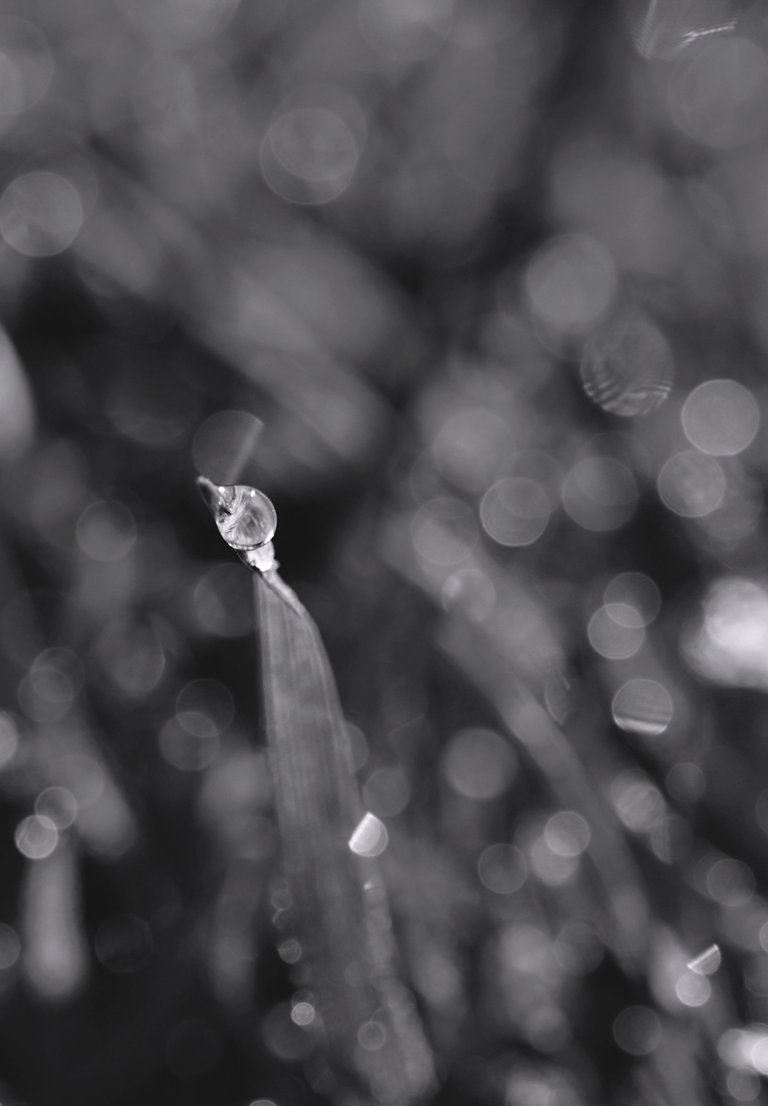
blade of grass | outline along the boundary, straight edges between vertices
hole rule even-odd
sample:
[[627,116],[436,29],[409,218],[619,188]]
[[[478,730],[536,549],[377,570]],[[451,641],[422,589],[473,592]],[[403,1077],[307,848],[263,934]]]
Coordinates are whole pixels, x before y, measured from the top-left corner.
[[394,943],[386,894],[375,860],[355,855],[348,843],[363,814],[353,776],[342,714],[327,657],[318,632],[306,610],[274,570],[254,577],[266,729],[284,864],[292,894],[297,926],[331,1051],[344,1070],[352,1074],[380,1101],[406,1104],[425,1091],[432,1078],[431,1058],[410,997],[395,972]]
[[[312,1005],[319,1018],[338,1091],[336,1100],[345,1104],[379,1102],[407,1106],[427,1091],[434,1079],[432,1057],[410,995],[399,979],[388,899],[375,857],[383,847],[385,829],[370,815],[364,816],[351,762],[345,724],[329,662],[316,625],[295,594],[279,577],[270,543],[277,525],[273,506],[262,494],[244,486],[220,487],[201,477],[197,482],[224,539],[252,568],[265,728],[283,863],[291,895],[291,914],[301,947],[302,983],[311,987]],[[381,848],[367,848],[365,838],[371,826],[379,830]]]

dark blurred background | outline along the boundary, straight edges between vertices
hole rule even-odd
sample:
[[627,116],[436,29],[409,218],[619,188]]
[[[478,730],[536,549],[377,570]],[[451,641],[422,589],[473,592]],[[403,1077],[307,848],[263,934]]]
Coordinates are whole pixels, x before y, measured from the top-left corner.
[[366,807],[387,825],[386,868],[402,959],[438,1061],[441,1103],[570,1106],[768,1102],[768,587],[765,516],[768,319],[768,17],[762,4],[693,0],[351,0],[7,0],[0,21],[0,512],[0,864],[0,1097],[4,1106],[305,1106],[325,1102],[302,997],[290,979],[297,946],[283,931],[276,835],[263,747],[249,575],[223,545],[193,487],[195,473],[259,486],[276,502],[281,570],[317,619],[337,676]]

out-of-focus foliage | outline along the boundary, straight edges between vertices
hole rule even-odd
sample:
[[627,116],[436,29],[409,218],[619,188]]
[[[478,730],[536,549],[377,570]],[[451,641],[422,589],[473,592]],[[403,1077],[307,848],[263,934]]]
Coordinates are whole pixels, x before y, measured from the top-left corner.
[[[0,18],[0,566],[0,862],[0,1096],[5,1106],[236,1106],[322,1102],[333,1092],[316,1051],[311,981],[302,980],[301,949],[282,924],[287,905],[258,716],[249,574],[226,554],[193,492],[193,473],[262,487],[278,507],[277,556],[325,635],[347,713],[352,753],[386,867],[403,965],[434,1047],[444,1103],[569,1106],[764,1102],[768,1060],[768,581],[765,514],[768,323],[768,18],[760,4],[722,0],[507,2],[500,0],[7,0]],[[381,1047],[373,1021],[358,1047]]]

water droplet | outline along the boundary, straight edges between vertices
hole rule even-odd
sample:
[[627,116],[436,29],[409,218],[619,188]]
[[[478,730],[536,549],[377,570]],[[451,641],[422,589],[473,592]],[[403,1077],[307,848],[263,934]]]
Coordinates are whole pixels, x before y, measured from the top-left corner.
[[222,537],[232,548],[243,550],[256,549],[271,541],[275,534],[277,526],[277,516],[273,505],[266,495],[247,485],[218,486],[219,506],[215,514],[216,522]]

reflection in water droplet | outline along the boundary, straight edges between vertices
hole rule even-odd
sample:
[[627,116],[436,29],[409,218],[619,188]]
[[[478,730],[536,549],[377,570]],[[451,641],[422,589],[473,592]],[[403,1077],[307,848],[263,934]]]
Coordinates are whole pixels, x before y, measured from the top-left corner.
[[636,313],[625,315],[593,336],[585,348],[581,363],[581,377],[585,392],[594,402],[610,413],[625,416],[645,415],[655,409],[667,398],[674,380],[674,363],[671,349],[659,329],[649,320]]
[[748,447],[756,436],[760,422],[760,412],[758,404],[752,392],[736,381],[725,379],[717,379],[704,382],[694,389],[686,399],[681,415],[683,430],[690,443],[703,453],[715,456],[731,456],[740,453]]
[[377,857],[383,853],[388,845],[389,837],[386,827],[376,816],[368,812],[363,817],[355,829],[348,843],[350,850],[358,855],[369,858]]
[[668,690],[660,682],[650,679],[636,678],[628,681],[618,690],[613,699],[612,710],[614,721],[623,730],[646,737],[657,736],[665,732],[671,722],[674,710],[672,698]]

